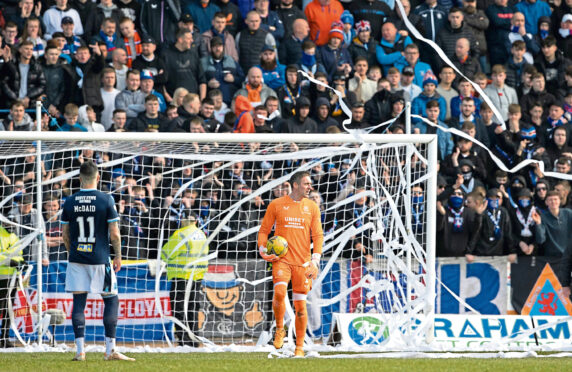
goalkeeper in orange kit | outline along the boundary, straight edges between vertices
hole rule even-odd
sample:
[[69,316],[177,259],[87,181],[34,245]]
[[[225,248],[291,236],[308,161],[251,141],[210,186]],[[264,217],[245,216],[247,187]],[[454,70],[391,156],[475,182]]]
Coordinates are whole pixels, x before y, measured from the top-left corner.
[[[321,224],[321,214],[318,205],[308,198],[312,189],[310,173],[302,171],[293,174],[290,180],[293,189],[289,195],[275,199],[269,204],[258,234],[258,243],[260,255],[268,262],[273,262],[272,271],[274,288],[273,309],[276,320],[276,330],[274,344],[277,350],[283,346],[285,334],[284,326],[285,304],[288,283],[292,280],[293,298],[296,315],[295,321],[296,337],[296,343],[295,356],[304,356],[303,345],[308,320],[306,306],[306,297],[311,288],[312,280],[317,278],[323,242],[323,232]],[[274,234],[285,238],[288,243],[288,253],[281,258],[266,253],[266,245],[270,231],[275,224]],[[311,247],[313,241],[313,253]]]

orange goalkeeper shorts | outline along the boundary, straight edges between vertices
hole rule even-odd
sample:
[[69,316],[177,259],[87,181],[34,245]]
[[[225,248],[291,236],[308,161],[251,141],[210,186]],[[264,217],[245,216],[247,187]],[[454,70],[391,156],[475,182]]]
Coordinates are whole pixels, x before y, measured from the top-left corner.
[[273,284],[276,284],[280,282],[285,282],[287,284],[292,280],[292,285],[293,293],[306,294],[309,292],[312,286],[312,280],[307,278],[306,277],[306,267],[292,265],[285,263],[280,260],[272,263]]

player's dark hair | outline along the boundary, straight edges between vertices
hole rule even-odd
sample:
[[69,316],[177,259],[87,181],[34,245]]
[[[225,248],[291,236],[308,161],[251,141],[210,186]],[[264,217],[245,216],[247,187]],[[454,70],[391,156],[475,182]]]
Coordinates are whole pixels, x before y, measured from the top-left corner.
[[92,182],[95,178],[98,172],[98,168],[94,162],[90,160],[85,160],[82,164],[80,168],[80,178],[82,182],[88,182],[86,183]]
[[295,183],[300,184],[300,182],[303,177],[310,176],[310,173],[306,171],[300,171],[293,174],[290,179],[290,183]]

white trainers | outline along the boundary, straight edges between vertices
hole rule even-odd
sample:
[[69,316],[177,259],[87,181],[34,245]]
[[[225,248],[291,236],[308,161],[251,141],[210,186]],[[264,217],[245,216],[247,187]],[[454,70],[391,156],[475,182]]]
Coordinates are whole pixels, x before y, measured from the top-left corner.
[[73,361],[85,361],[86,359],[85,353],[76,353],[76,354],[72,360]]
[[104,356],[104,360],[107,361],[117,360],[126,361],[135,361],[135,359],[124,355],[114,350],[113,350],[111,354],[105,354]]

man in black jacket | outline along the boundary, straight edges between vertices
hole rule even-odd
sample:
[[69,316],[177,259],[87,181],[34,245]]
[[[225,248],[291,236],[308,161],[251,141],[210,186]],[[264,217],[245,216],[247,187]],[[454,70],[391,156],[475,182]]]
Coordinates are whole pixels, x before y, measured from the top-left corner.
[[309,99],[303,96],[297,100],[296,105],[296,115],[293,117],[285,121],[281,127],[282,133],[317,133],[317,125],[315,121],[309,117],[309,115],[311,104]]
[[[93,107],[96,112],[100,112],[104,106],[100,88],[101,86],[101,73],[105,65],[105,56],[98,44],[93,44],[88,47],[84,46],[79,47],[76,52],[75,59],[71,65],[79,77],[79,79],[76,85],[79,90],[80,94],[76,94],[76,102],[80,105],[88,103]],[[89,52],[91,48],[93,55]]]
[[458,8],[454,7],[450,9],[448,17],[449,22],[441,29],[437,35],[436,42],[450,59],[455,59],[455,50],[457,41],[461,38],[466,38],[470,43],[470,48],[472,56],[478,56],[478,48],[479,46],[477,41],[473,35],[471,30],[464,24],[464,17],[462,11]]
[[[43,94],[44,94],[46,81],[45,76],[40,64],[36,62],[33,56],[33,43],[29,41],[23,41],[19,46],[18,53],[19,51],[18,60],[6,63],[4,69],[4,84],[2,84],[2,88],[7,101],[4,103],[9,105],[13,101],[17,99],[21,100],[25,107],[31,107],[33,101]],[[26,77],[25,85],[22,87],[22,76]]]
[[516,247],[513,241],[512,228],[510,218],[506,209],[500,205],[499,190],[495,188],[488,189],[486,205],[487,210],[483,213],[482,221],[477,243],[473,249],[467,249],[466,258],[469,263],[474,261],[475,256],[498,256],[507,255],[510,262],[516,261]]
[[[280,3],[276,11],[278,15],[284,26],[285,31],[284,34],[284,40],[291,35],[293,31],[293,24],[297,19],[301,19],[306,20],[306,17],[304,13],[298,6],[294,5],[294,0],[280,0]],[[282,61],[283,65],[285,63]]]
[[571,60],[562,55],[562,52],[558,50],[556,39],[554,36],[548,35],[541,43],[541,49],[542,53],[535,59],[535,66],[539,72],[545,76],[547,90],[551,92],[557,92],[561,82],[565,81],[565,73],[568,66],[572,64]]
[[130,122],[127,129],[132,132],[158,132],[160,128],[164,127],[166,124],[166,119],[164,115],[159,112],[159,100],[155,95],[149,94],[145,99],[145,111],[138,114],[136,118]]
[[74,95],[74,90],[76,86],[77,76],[70,65],[62,63],[59,59],[60,51],[56,45],[52,44],[47,47],[44,57],[43,69],[46,80],[46,91],[45,89],[46,99],[43,104],[48,108],[48,112],[55,117],[60,117],[65,106]]
[[293,22],[292,31],[288,36],[285,36],[279,46],[279,57],[280,63],[285,65],[298,64],[302,58],[302,45],[308,38],[310,29],[308,23],[305,19],[297,19]]
[[318,97],[315,103],[315,113],[314,118],[318,126],[318,133],[326,133],[327,129],[331,127],[339,128],[338,121],[330,116],[330,109],[331,105],[327,98],[323,97]]
[[133,62],[132,68],[141,71],[147,70],[150,71],[153,77],[155,85],[155,89],[160,92],[163,92],[163,88],[169,79],[164,61],[156,54],[157,44],[155,40],[150,36],[146,36],[141,41],[141,54]]
[[437,217],[436,221],[437,229],[437,246],[436,248],[438,257],[463,257],[467,251],[472,251],[477,243],[481,222],[481,213],[484,212],[484,203],[479,206],[480,213],[464,205],[465,195],[459,188],[449,196],[447,205],[445,207],[440,200],[437,203]]
[[144,0],[142,3],[140,20],[141,24],[142,34],[153,37],[161,45],[166,45],[162,43],[171,43],[175,41],[174,37],[177,31],[178,26],[178,22],[181,17],[181,8],[179,0]]
[[206,96],[206,79],[199,58],[196,48],[191,48],[192,40],[192,33],[186,29],[180,29],[176,35],[176,43],[171,47],[165,49],[162,56],[166,66],[167,74],[173,78],[168,81],[166,85],[167,91],[171,97],[177,87],[184,87],[190,92],[198,93],[201,99]]
[[370,100],[366,102],[365,107],[365,114],[364,121],[372,125],[376,125],[383,122],[389,118],[391,114],[392,110],[390,103],[390,99],[393,94],[387,90],[383,89],[374,94],[374,95]]

